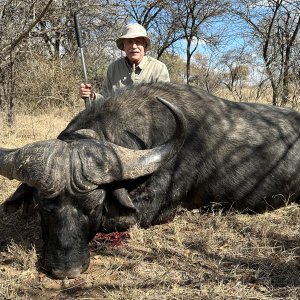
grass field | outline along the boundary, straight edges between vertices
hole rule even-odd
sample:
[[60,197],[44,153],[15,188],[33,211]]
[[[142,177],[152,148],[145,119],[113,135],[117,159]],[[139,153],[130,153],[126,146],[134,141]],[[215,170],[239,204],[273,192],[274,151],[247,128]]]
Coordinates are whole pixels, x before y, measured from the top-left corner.
[[[147,229],[133,227],[129,232],[129,238],[124,240],[120,245],[113,245],[108,242],[95,241],[91,243],[91,264],[88,270],[78,278],[70,280],[56,280],[42,273],[37,264],[41,246],[38,215],[29,220],[24,220],[19,212],[8,216],[0,208],[0,299],[147,299],[151,300],[192,299],[223,300],[234,299],[300,299],[300,224],[300,206],[291,205],[272,212],[256,215],[249,215],[232,212],[224,213],[218,209],[212,212],[179,210],[178,214],[172,222]],[[55,138],[76,112],[53,110],[50,114],[35,116],[17,116],[17,125],[11,129],[1,123],[0,147],[14,148],[38,140]],[[19,183],[0,176],[0,204],[12,193]]]

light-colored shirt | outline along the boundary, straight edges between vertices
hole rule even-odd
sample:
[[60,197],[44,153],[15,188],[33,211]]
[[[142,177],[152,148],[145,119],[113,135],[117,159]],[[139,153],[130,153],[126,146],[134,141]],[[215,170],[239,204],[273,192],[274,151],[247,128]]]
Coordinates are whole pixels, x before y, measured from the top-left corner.
[[144,56],[142,60],[139,65],[135,66],[131,66],[127,58],[123,57],[110,64],[107,71],[107,75],[104,81],[103,88],[101,94],[96,94],[96,100],[103,98],[109,97],[113,92],[120,88],[130,85],[138,84],[143,82],[147,83],[162,82],[170,82],[169,74],[167,68],[165,64],[152,57],[148,56]]

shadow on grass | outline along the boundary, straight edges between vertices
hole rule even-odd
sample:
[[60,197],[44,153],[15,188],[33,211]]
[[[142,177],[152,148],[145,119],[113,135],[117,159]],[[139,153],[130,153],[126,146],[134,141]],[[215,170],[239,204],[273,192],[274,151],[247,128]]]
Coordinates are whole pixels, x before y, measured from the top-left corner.
[[[227,222],[232,234],[242,240],[238,241],[240,249],[230,247],[224,251],[219,251],[218,247],[214,248],[207,244],[202,236],[195,234],[197,227],[203,225],[202,221],[195,221],[195,231],[191,232],[191,236],[183,234],[183,242],[180,248],[175,242],[173,247],[157,248],[150,246],[145,250],[126,245],[121,248],[111,248],[101,249],[97,254],[105,257],[118,256],[133,262],[139,256],[145,265],[154,263],[167,269],[169,268],[177,272],[181,276],[176,282],[177,286],[196,288],[206,284],[217,285],[221,283],[230,286],[242,286],[252,289],[259,290],[272,296],[287,297],[290,291],[298,291],[300,287],[300,243],[297,233],[288,236],[280,231],[280,222],[271,224],[276,226],[270,228],[267,232],[256,226],[251,227],[257,215],[252,215],[244,222],[239,220],[236,214],[214,216],[207,214],[203,215],[199,213],[199,219],[204,218],[206,223],[208,218],[219,218],[217,224],[221,221]],[[135,274],[137,281],[133,288],[144,289],[155,287],[163,287],[175,284],[167,277],[163,280],[159,278],[150,278],[144,281]],[[249,237],[250,242],[243,246],[243,234]],[[130,266],[127,272],[131,272],[134,268]],[[103,289],[112,287],[103,285]],[[115,289],[120,288],[114,284]],[[214,222],[209,221],[209,226]],[[226,233],[223,237],[226,241]],[[121,269],[126,272],[126,268]]]
[[[109,272],[116,273],[118,279],[107,283],[94,281],[91,287],[89,282],[82,281],[78,285],[74,280],[74,285],[66,288],[49,290],[57,295],[75,297],[101,295],[118,293],[124,290],[143,291],[151,289],[167,289],[174,285],[174,280],[176,276],[175,284],[188,289],[200,289],[204,285],[217,285],[221,283],[236,286],[240,284],[249,288],[265,287],[268,294],[276,295],[282,297],[287,297],[287,290],[297,290],[300,286],[300,244],[297,234],[289,237],[280,232],[280,224],[267,234],[264,230],[259,231],[257,226],[250,227],[255,218],[248,222],[241,222],[234,214],[217,216],[199,213],[191,219],[183,213],[182,217],[188,222],[193,222],[194,231],[189,233],[182,230],[183,242],[179,248],[175,241],[172,249],[172,243],[165,247],[157,249],[149,244],[145,249],[137,247],[137,245],[124,242],[121,246],[115,247],[105,244],[92,252],[92,256],[97,255],[101,256],[103,260],[108,260],[114,257],[119,257],[128,262],[120,266],[110,265]],[[9,215],[5,214],[0,205],[0,251],[5,251],[12,239],[15,243],[27,246],[34,244],[40,252],[41,246],[39,217],[35,215],[29,220],[24,220],[19,212]],[[219,218],[213,230],[221,230],[217,228],[219,222],[227,222],[234,234],[249,236],[250,242],[242,251],[231,248],[224,252],[211,248],[201,234],[195,234],[200,225],[213,226],[212,218]],[[140,262],[150,266],[155,263],[167,271],[163,278],[157,274],[145,275],[142,279],[136,269]],[[96,278],[105,275],[99,270],[94,274]],[[168,269],[177,273],[173,277],[167,273]],[[260,240],[264,240],[265,250]],[[132,281],[126,280],[128,274]],[[254,249],[258,245],[261,249]],[[123,277],[126,283],[121,282]],[[251,239],[256,240],[254,244]]]

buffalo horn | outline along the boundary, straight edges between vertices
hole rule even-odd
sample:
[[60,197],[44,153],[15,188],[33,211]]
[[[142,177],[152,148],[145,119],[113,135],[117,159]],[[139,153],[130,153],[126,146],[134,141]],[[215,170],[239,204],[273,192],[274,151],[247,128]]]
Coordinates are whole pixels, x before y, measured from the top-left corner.
[[[159,169],[177,153],[183,144],[186,133],[186,121],[182,112],[175,106],[165,100],[159,98],[157,99],[170,109],[175,119],[176,123],[176,128],[172,137],[165,143],[155,148],[143,150],[137,150],[125,148],[114,144],[103,141],[99,141],[92,139],[83,141],[74,141],[73,146],[73,155],[72,159],[73,173],[72,188],[78,190],[86,190],[86,183],[93,183],[96,185],[106,184],[111,182],[138,178],[152,173]],[[76,161],[82,163],[73,164]]]
[[30,144],[18,149],[4,149],[0,148],[0,175],[4,176],[10,179],[16,179],[25,183],[29,186],[34,187],[42,194],[45,196],[53,197],[60,193],[66,186],[66,182],[70,181],[69,177],[70,163],[70,156],[67,143],[56,139],[52,140],[42,141]]
[[176,107],[163,99],[159,98],[157,99],[170,109],[176,121],[176,129],[172,138],[165,143],[155,148],[144,150],[137,150],[129,149],[104,141],[99,140],[92,138],[73,140],[68,143],[59,139],[43,141],[30,144],[18,149],[9,150],[0,148],[0,175],[4,176],[11,179],[16,179],[25,183],[29,186],[36,188],[44,197],[54,197],[66,188],[70,192],[85,192],[96,189],[99,185],[106,184],[111,182],[137,178],[154,172],[158,169],[175,155],[181,147],[185,139],[186,127],[186,121],[182,112]]

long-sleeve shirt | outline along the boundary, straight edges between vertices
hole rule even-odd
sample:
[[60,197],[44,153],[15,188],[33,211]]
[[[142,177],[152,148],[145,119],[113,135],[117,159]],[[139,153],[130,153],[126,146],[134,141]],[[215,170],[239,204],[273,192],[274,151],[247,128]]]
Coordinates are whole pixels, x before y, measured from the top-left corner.
[[167,68],[165,64],[152,57],[148,56],[144,56],[141,62],[136,67],[135,65],[131,66],[127,58],[123,57],[110,64],[107,71],[107,75],[104,81],[103,88],[101,94],[96,94],[96,100],[99,99],[108,97],[116,90],[123,87],[130,85],[138,84],[142,82],[150,83],[155,82],[170,82],[169,74]]

